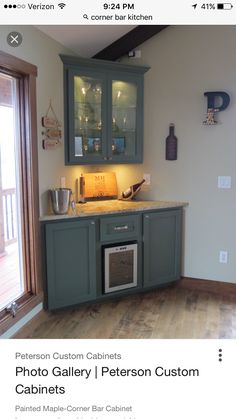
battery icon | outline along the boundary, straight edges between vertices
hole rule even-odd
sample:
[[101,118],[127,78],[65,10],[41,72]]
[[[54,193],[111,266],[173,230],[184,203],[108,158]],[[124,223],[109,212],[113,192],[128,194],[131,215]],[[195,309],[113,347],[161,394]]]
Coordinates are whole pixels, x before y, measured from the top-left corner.
[[230,3],[217,3],[217,9],[222,10],[231,10],[233,7],[234,6]]

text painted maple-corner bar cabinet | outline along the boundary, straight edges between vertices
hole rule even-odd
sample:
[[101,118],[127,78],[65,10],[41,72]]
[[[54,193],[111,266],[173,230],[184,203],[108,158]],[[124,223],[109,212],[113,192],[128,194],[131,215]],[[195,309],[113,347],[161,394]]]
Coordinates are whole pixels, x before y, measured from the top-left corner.
[[143,104],[144,74],[148,71],[149,67],[122,64],[103,60],[89,59],[71,56],[59,55],[64,65],[65,135],[65,165],[105,163],[141,163],[143,159]]

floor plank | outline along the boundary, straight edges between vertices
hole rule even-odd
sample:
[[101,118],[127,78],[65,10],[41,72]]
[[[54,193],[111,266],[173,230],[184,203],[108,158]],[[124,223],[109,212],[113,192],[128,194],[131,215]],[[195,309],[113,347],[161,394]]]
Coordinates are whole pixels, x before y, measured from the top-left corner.
[[43,311],[17,333],[14,338],[36,339],[41,338],[64,338],[89,339],[93,338],[116,339],[169,339],[182,338],[189,339],[193,338],[198,339],[214,338],[227,339],[236,338],[236,284],[229,284],[185,278],[168,288],[158,289],[149,292],[100,303],[88,304],[72,310],[66,310],[53,313]]

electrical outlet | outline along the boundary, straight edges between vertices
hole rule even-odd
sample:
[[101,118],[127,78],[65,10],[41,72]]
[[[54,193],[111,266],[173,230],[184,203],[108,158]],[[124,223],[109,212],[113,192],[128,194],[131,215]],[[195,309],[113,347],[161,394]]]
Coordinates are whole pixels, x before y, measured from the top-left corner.
[[144,185],[150,185],[151,183],[151,175],[149,174],[143,174],[143,178],[145,181]]
[[226,251],[221,250],[219,253],[219,261],[220,263],[224,263],[227,264],[228,262],[228,252]]
[[231,176],[218,176],[218,188],[229,189],[231,188]]

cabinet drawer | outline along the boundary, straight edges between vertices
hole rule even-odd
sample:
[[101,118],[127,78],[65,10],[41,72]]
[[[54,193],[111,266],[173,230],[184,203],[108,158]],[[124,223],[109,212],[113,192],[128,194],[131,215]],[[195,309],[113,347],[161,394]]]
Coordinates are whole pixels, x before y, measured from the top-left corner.
[[101,219],[100,230],[100,235],[101,241],[120,240],[131,238],[135,238],[139,236],[140,232],[140,219],[139,215],[133,215],[129,216],[112,217]]

